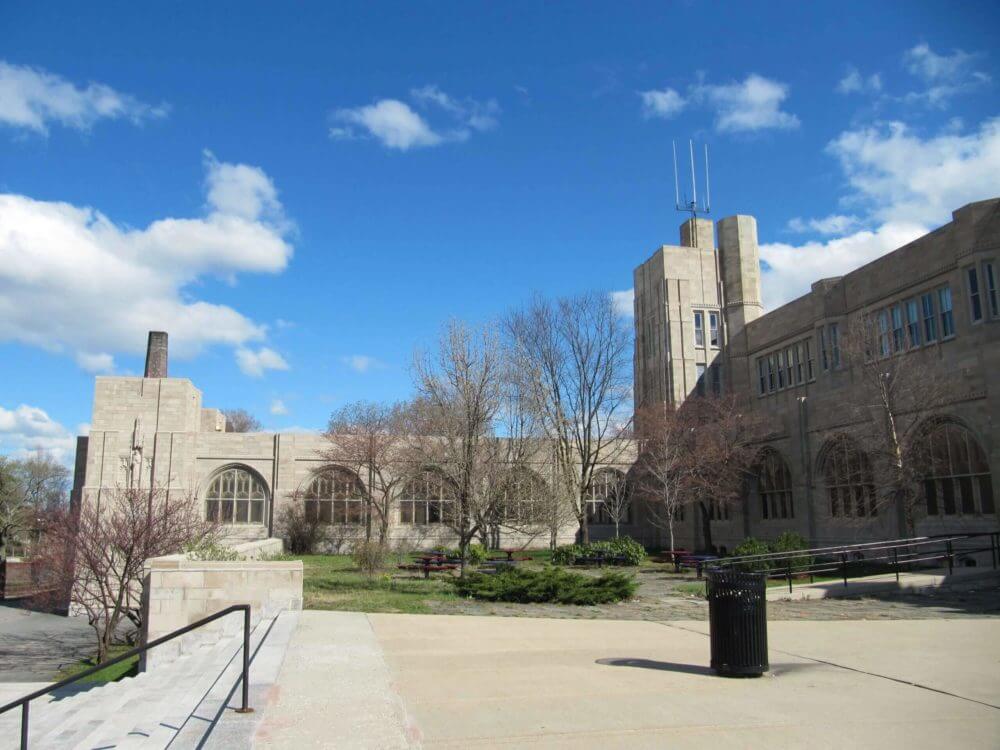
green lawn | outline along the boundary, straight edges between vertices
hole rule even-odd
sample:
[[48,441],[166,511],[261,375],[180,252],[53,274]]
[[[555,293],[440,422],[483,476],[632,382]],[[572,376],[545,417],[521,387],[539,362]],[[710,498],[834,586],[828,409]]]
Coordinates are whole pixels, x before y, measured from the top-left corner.
[[[101,670],[79,681],[87,683],[104,683],[117,681],[125,677],[133,676],[137,673],[138,661],[138,656],[134,656],[124,661]],[[61,680],[80,673],[94,666],[96,662],[92,659],[86,659],[64,668],[56,676],[55,680]],[[121,645],[112,647],[107,658],[111,659],[129,650],[131,646]]]
[[401,571],[396,568],[398,560],[394,559],[384,572],[370,579],[359,570],[349,555],[304,555],[297,557],[304,562],[304,608],[313,609],[425,614],[433,611],[428,604],[428,600],[457,599],[453,586],[447,581],[447,574],[432,574],[430,579],[425,580],[420,573]]

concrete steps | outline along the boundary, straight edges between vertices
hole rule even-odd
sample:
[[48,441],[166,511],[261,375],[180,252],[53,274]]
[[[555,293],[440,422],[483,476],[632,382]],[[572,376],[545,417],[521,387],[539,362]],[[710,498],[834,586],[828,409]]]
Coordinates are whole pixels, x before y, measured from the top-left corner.
[[[214,704],[220,716],[234,687],[236,701],[240,698],[239,682],[242,670],[242,633],[225,638],[214,645],[202,646],[176,660],[130,678],[98,686],[72,696],[48,702],[40,699],[31,704],[29,747],[86,750],[113,748],[196,748],[215,723],[192,719],[194,712],[205,713]],[[0,717],[0,750],[18,747],[20,712],[16,710]],[[251,634],[251,659],[257,651],[268,654],[271,649],[261,647],[276,623],[274,619],[260,621]],[[255,678],[255,668],[267,669],[268,658],[258,666],[251,662],[251,686]],[[178,736],[181,728],[190,728],[186,735],[199,738],[191,743]]]

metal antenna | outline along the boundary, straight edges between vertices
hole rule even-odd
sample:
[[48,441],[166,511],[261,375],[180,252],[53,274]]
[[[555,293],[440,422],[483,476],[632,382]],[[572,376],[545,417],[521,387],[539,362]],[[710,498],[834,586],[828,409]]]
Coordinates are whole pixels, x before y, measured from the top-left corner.
[[693,140],[689,140],[689,147],[691,168],[692,188],[692,199],[691,204],[693,213],[697,213],[697,194],[695,174],[695,168],[693,146]]
[[675,183],[675,206],[676,210],[689,213],[695,218],[700,214],[709,214],[711,209],[710,202],[710,183],[708,145],[704,144],[705,178],[704,200],[700,206],[697,199],[696,168],[693,141],[689,139],[689,151],[691,182],[691,197],[689,201],[686,194],[682,202],[680,195],[676,146],[676,142],[672,140],[672,148]]

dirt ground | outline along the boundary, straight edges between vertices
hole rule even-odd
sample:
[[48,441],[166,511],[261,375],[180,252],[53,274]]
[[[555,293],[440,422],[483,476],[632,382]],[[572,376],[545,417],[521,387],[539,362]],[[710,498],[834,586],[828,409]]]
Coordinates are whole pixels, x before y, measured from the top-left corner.
[[[967,586],[943,588],[920,593],[898,593],[813,600],[769,601],[767,605],[769,620],[836,620],[925,619],[1000,616],[1000,578],[990,578]],[[640,582],[639,592],[631,601],[614,604],[580,607],[551,604],[523,604],[484,602],[471,600],[430,600],[426,603],[437,614],[491,615],[586,619],[665,620],[690,620],[707,619],[708,605],[703,597],[690,593],[698,582],[693,576],[675,576],[654,568],[640,568],[636,574]]]

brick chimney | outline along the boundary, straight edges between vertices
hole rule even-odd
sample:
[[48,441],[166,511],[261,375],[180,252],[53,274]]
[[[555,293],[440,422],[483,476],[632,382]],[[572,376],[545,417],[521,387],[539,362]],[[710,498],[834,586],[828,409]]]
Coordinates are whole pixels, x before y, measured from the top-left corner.
[[168,336],[166,332],[156,331],[149,331],[148,339],[144,378],[168,378]]

